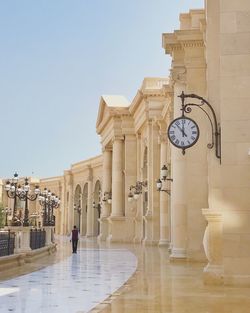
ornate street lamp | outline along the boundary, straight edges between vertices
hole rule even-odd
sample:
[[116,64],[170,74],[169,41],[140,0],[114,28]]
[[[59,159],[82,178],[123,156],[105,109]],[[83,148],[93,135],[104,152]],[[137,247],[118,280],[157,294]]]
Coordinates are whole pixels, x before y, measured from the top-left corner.
[[55,226],[55,222],[54,209],[58,208],[60,205],[60,198],[53,193],[51,194],[51,198],[49,202],[49,206],[50,210],[48,211],[50,211],[49,220],[50,226]]
[[108,202],[106,203],[110,204],[112,203],[112,193],[110,190],[109,192],[105,191],[103,197],[102,201],[104,202]]
[[131,185],[129,191],[130,189],[128,196],[128,201],[131,202],[132,202],[133,198],[134,200],[138,200],[139,196],[142,194],[143,188],[143,187],[147,187],[147,181],[138,181],[137,180],[136,185]]
[[169,173],[168,169],[166,165],[162,165],[164,166],[161,169],[161,178],[158,179],[156,183],[157,191],[162,191],[168,193],[170,196],[171,192],[170,189],[167,189],[163,188],[163,184],[165,184],[165,182],[170,181],[172,182],[174,180],[171,178],[167,178],[169,174]]
[[16,201],[18,197],[21,201],[25,201],[25,210],[24,215],[23,226],[29,226],[29,215],[28,204],[28,200],[33,201],[37,199],[39,192],[40,194],[39,186],[35,186],[35,188],[34,192],[30,192],[30,186],[28,180],[28,178],[25,178],[25,182],[23,186],[21,186],[18,182],[18,175],[16,172],[11,182],[9,181],[6,182],[5,189],[6,192],[8,197],[14,199],[13,215],[11,225],[14,226],[21,226],[21,221],[18,219],[16,210]]
[[92,205],[94,209],[97,209],[98,213],[98,218],[100,218],[101,210],[101,205],[99,201],[96,205],[95,200]]
[[55,220],[53,212],[54,212],[54,209],[58,208],[60,204],[60,197],[59,199],[56,195],[46,188],[44,188],[44,190],[39,196],[39,202],[42,207],[43,211],[43,226],[55,226]]

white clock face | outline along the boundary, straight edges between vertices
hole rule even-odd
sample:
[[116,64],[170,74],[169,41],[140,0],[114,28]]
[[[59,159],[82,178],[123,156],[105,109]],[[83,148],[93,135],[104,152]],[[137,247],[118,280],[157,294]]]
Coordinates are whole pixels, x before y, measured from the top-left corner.
[[185,149],[190,147],[194,145],[197,141],[199,137],[199,129],[197,123],[193,120],[189,118],[185,117],[181,117],[172,121],[168,129],[168,135],[169,139],[173,145],[179,148]]

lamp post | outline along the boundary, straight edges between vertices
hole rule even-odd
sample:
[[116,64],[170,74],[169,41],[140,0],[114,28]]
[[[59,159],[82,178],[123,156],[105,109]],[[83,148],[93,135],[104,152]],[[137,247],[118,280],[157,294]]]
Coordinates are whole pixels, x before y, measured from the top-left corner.
[[133,198],[135,200],[137,200],[139,197],[141,193],[142,195],[143,187],[147,187],[147,181],[138,181],[137,180],[136,185],[131,185],[129,189],[130,190],[128,196],[128,202],[132,202]]
[[23,226],[29,226],[29,215],[28,204],[28,200],[33,201],[37,199],[39,192],[40,194],[39,186],[35,186],[35,188],[34,192],[30,192],[30,186],[28,180],[28,178],[25,178],[25,182],[23,186],[21,186],[18,182],[18,175],[16,172],[11,182],[7,181],[5,185],[5,190],[7,194],[8,197],[14,199],[13,214],[11,225],[14,226],[21,226],[21,221],[18,219],[16,210],[16,201],[18,197],[21,201],[25,201],[25,208]]
[[80,234],[80,226],[81,212],[82,209],[81,208],[79,204],[77,207],[75,203],[74,205],[74,210],[77,211],[77,212],[79,216],[78,215],[79,220],[78,227],[79,225],[78,229]]
[[101,205],[99,201],[96,205],[95,201],[94,201],[92,206],[93,206],[94,209],[97,209],[98,213],[98,218],[100,218],[101,209]]
[[171,194],[171,190],[169,189],[167,189],[163,188],[163,184],[168,181],[171,181],[172,183],[173,179],[171,178],[167,178],[169,174],[169,173],[168,169],[166,165],[163,165],[162,169],[161,167],[161,178],[158,179],[156,183],[157,191],[162,191],[168,193],[169,196]]
[[55,220],[53,212],[54,212],[54,209],[58,208],[60,204],[60,197],[59,199],[56,195],[46,188],[44,188],[44,190],[39,196],[39,202],[43,209],[43,226],[55,226]]

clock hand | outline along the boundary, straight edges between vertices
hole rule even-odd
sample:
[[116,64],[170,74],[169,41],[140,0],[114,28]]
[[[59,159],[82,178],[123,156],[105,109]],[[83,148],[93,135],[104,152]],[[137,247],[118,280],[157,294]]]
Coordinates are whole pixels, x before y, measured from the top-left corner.
[[183,138],[184,136],[187,137],[186,133],[184,131],[184,120],[182,120],[182,132]]
[[187,137],[186,133],[184,132],[184,128],[183,130],[179,125],[176,125],[178,129],[182,132],[182,136],[185,137],[183,136]]

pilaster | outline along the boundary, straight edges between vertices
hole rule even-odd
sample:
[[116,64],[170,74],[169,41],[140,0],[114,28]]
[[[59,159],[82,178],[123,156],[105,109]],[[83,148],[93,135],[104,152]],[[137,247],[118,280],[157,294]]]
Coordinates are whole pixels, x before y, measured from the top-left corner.
[[[170,210],[169,206],[170,202],[170,195],[165,192],[160,192],[160,235],[159,246],[168,246],[170,242]],[[160,145],[160,170],[163,166],[168,164],[168,148],[167,127],[167,123],[164,121],[158,121],[158,123],[160,127],[158,141]]]
[[[172,261],[177,260],[183,259],[185,260],[187,256],[187,212],[186,183],[186,157],[181,154],[180,150],[172,146],[172,157],[173,179],[171,194],[171,206],[172,228],[172,246],[170,258]],[[180,102],[178,97],[182,91],[185,91],[186,77],[186,70],[184,66],[176,66],[172,71],[171,76],[172,82],[174,86],[174,118],[179,117],[180,115]]]

